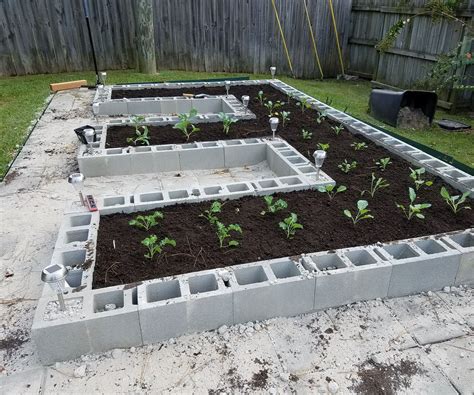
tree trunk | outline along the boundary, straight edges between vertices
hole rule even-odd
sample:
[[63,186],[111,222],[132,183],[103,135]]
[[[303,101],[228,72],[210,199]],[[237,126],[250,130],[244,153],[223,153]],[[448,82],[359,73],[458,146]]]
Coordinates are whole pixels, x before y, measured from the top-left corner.
[[155,43],[154,36],[154,25],[153,4],[153,0],[135,0],[136,7],[136,34],[138,66],[139,72],[150,74],[156,73]]

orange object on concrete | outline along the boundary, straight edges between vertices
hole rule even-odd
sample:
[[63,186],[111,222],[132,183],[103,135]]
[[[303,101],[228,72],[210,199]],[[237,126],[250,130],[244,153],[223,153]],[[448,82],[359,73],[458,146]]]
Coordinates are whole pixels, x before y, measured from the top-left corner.
[[58,91],[71,89],[78,88],[84,85],[88,85],[86,80],[76,80],[78,81],[73,81],[58,83],[54,83],[50,84],[50,90],[54,92]]

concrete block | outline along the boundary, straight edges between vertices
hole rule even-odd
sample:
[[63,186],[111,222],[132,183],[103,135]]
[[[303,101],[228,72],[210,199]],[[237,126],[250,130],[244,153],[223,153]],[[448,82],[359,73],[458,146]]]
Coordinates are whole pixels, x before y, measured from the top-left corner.
[[127,153],[125,149],[117,148],[107,149],[105,151],[104,163],[103,161],[102,165],[104,170],[101,175],[107,175],[111,176],[118,175],[127,175],[131,174],[131,158],[132,154]]
[[[453,284],[459,267],[460,257],[456,252],[449,251],[440,244],[432,240],[436,244],[430,243],[419,243],[419,247],[412,243],[398,243],[388,244],[376,250],[381,258],[389,261],[392,265],[392,273],[388,295],[390,297],[397,297],[432,290],[437,290]],[[429,253],[424,252],[423,248]]]
[[105,160],[105,155],[100,154],[93,156],[87,156],[79,155],[77,159],[78,161],[79,171],[87,177],[95,177],[107,175],[108,169],[104,166]]
[[148,281],[138,286],[138,304],[140,324],[142,332],[143,343],[148,344],[162,341],[187,333],[187,301],[183,295],[185,287],[181,280],[175,279],[162,279],[155,281]]
[[154,173],[155,171],[154,160],[153,162],[154,152],[152,151],[152,147],[148,146],[135,147],[132,152],[131,157],[131,174],[137,174]]
[[223,185],[225,192],[225,197],[229,199],[237,199],[244,196],[255,195],[255,189],[251,183],[247,182],[240,182],[236,183],[231,183]]
[[135,115],[139,114],[143,114],[160,113],[160,107],[157,101],[153,100],[131,99],[127,104],[127,114],[131,114]]
[[255,165],[266,160],[267,159],[266,152],[266,143],[246,144],[245,145],[244,140],[229,140],[223,141],[225,160],[225,168],[248,166],[246,165]]
[[271,170],[280,177],[297,175],[298,173],[290,163],[286,160],[282,154],[277,151],[273,146],[267,145],[267,150],[266,155],[267,161]]
[[455,285],[474,285],[474,236],[472,232],[469,231],[450,235],[440,238],[444,243],[451,248],[454,248],[460,252],[460,262],[458,271],[456,275]]
[[266,319],[279,316],[291,316],[308,312],[313,309],[314,285],[314,279],[304,277],[297,263],[287,258],[282,258],[258,264],[241,265],[237,268],[233,268],[233,275],[231,282],[234,298],[234,319],[235,323]]
[[216,146],[210,146],[212,143],[207,144],[208,146],[204,147],[200,143],[195,143],[184,146],[179,151],[180,170],[220,169],[225,167],[225,162],[224,149],[221,145],[216,143]]
[[153,167],[155,172],[180,171],[180,166],[179,155],[178,151],[174,149],[173,145],[162,145],[158,146],[153,146]]

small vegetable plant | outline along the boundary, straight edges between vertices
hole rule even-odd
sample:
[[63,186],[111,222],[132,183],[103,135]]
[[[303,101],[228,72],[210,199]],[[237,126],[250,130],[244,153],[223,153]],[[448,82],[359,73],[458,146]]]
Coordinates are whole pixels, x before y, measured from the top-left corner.
[[382,158],[377,161],[376,164],[380,169],[381,171],[385,171],[388,165],[392,163],[390,157],[385,157],[387,158]]
[[422,214],[422,210],[429,208],[432,204],[427,203],[414,204],[417,196],[415,190],[409,186],[409,198],[410,202],[407,208],[403,205],[396,203],[396,206],[401,209],[406,218],[410,220],[415,216],[420,219],[424,219],[426,217]]
[[471,207],[466,205],[463,206],[470,194],[470,191],[466,191],[461,195],[450,195],[447,189],[443,186],[441,189],[440,193],[443,198],[448,205],[455,214],[456,214],[462,209],[471,209]]
[[427,181],[423,179],[423,175],[424,175],[426,171],[425,168],[421,168],[415,169],[410,168],[411,173],[410,174],[410,178],[413,179],[415,186],[416,191],[418,191],[423,185],[430,186],[434,183],[431,181]]
[[324,111],[320,112],[319,112],[316,120],[318,124],[321,124],[327,117],[327,113]]
[[355,142],[351,144],[351,148],[352,146],[356,151],[363,150],[368,148],[367,144],[364,142]]
[[337,126],[332,126],[331,129],[336,133],[334,134],[338,135],[344,130],[344,126],[341,124]]
[[303,229],[303,225],[299,224],[297,215],[295,213],[291,213],[290,216],[289,216],[279,223],[279,227],[285,232],[287,239],[292,239],[295,235],[297,230],[302,229]]
[[354,225],[355,225],[360,221],[366,219],[370,219],[375,218],[370,214],[370,210],[366,207],[368,207],[368,202],[365,200],[358,200],[357,203],[357,213],[355,213],[355,217],[348,209],[343,210],[344,215],[351,219]]
[[176,245],[176,241],[167,237],[159,241],[158,240],[157,236],[153,234],[141,241],[142,244],[148,249],[148,253],[144,255],[146,258],[151,259],[157,254],[161,254],[165,246],[169,245],[175,247]]
[[308,140],[312,139],[312,137],[313,133],[308,131],[304,129],[302,129],[302,136],[303,140]]
[[309,102],[307,98],[304,98],[302,99],[296,103],[296,106],[298,106],[302,109],[301,110],[303,114],[305,110],[311,108],[311,104]]
[[[190,136],[194,133],[195,133],[201,130],[191,123],[190,119],[196,116],[198,111],[194,108],[190,110],[189,114],[179,114],[178,117],[180,121],[173,126],[173,129],[177,129],[181,131],[186,137],[186,141],[189,141]],[[189,126],[192,129],[188,130]]]
[[263,104],[266,99],[264,95],[263,91],[259,91],[257,97],[257,98],[259,101],[262,106]]
[[231,239],[225,244],[226,239],[231,238],[231,232],[236,232],[242,234],[242,230],[239,224],[232,224],[225,226],[222,222],[216,222],[217,229],[216,234],[219,240],[220,248],[239,246],[239,241]]
[[274,201],[274,197],[272,196],[264,196],[264,200],[266,204],[266,209],[261,212],[261,215],[265,215],[266,213],[273,214],[288,207],[288,205],[286,201],[282,199],[279,199]]
[[284,127],[286,123],[287,122],[291,120],[289,117],[289,116],[291,113],[287,111],[281,111],[281,114],[280,112],[282,119],[282,126]]
[[278,115],[277,109],[281,107],[282,107],[283,103],[280,101],[278,101],[274,103],[272,101],[268,101],[263,105],[267,108],[269,115],[269,117],[272,117],[274,115]]
[[214,201],[211,205],[210,209],[209,210],[205,210],[204,213],[200,214],[199,216],[204,218],[208,220],[211,225],[216,224],[218,221],[218,217],[214,214],[220,213],[222,208],[222,204],[218,201]]
[[355,161],[351,161],[353,162],[349,163],[346,158],[342,163],[338,165],[338,168],[346,174],[357,167],[357,162]]
[[347,190],[347,186],[341,185],[336,188],[336,185],[325,185],[327,186],[322,186],[318,187],[318,191],[322,193],[327,193],[328,196],[330,201],[339,193],[341,193]]
[[131,137],[126,139],[127,143],[133,143],[135,146],[139,143],[143,145],[149,145],[149,128],[142,123],[146,120],[144,116],[135,116],[131,117],[132,124],[135,129],[135,138]]
[[220,112],[218,115],[223,124],[223,130],[225,134],[228,134],[230,130],[230,127],[232,124],[237,122],[237,119],[234,118],[227,114],[223,112]]
[[327,152],[329,150],[330,146],[329,144],[322,143],[318,143],[317,146],[318,148]]
[[380,177],[381,178],[376,178],[375,174],[373,172],[372,174],[371,185],[370,190],[364,190],[360,193],[362,197],[365,193],[371,194],[369,195],[373,198],[375,194],[375,193],[381,189],[386,188],[390,185],[386,180]]
[[164,217],[161,211],[156,211],[152,214],[147,216],[139,215],[134,219],[129,221],[129,225],[137,227],[148,231],[151,227],[158,225],[157,219],[163,219]]

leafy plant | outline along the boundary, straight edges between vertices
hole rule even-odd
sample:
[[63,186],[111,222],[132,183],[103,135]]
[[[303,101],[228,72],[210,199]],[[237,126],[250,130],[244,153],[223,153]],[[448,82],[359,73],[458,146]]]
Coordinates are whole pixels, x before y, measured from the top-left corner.
[[353,162],[349,163],[346,158],[342,163],[338,165],[338,168],[346,174],[357,167],[357,162],[355,161],[351,161]]
[[392,163],[390,157],[385,157],[387,158],[382,158],[377,161],[376,164],[380,169],[381,171],[385,171],[388,165]]
[[381,178],[376,178],[374,173],[372,173],[371,186],[370,190],[364,190],[361,192],[361,196],[363,196],[365,192],[366,193],[371,194],[369,195],[373,198],[375,194],[375,193],[381,189],[386,188],[390,185],[386,180],[380,177]]
[[126,139],[127,143],[132,143],[136,146],[139,142],[143,145],[148,145],[150,144],[149,139],[150,139],[149,134],[149,128],[145,125],[140,124],[146,119],[143,117],[138,117],[138,116],[132,118],[132,122],[135,128],[135,138],[131,137],[130,137]]
[[274,200],[273,196],[264,196],[264,200],[266,204],[266,209],[261,212],[261,215],[266,215],[264,214],[269,213],[273,214],[288,207],[288,205],[286,201],[282,199],[279,199],[275,201]]
[[351,144],[351,148],[352,147],[357,151],[369,148],[365,142],[355,142]]
[[278,113],[276,110],[281,107],[282,107],[283,103],[280,101],[278,101],[274,103],[271,101],[267,101],[264,105],[267,109],[269,113],[269,117],[271,117],[274,115],[278,115]]
[[322,186],[318,187],[318,191],[322,193],[327,193],[328,196],[330,201],[334,198],[336,194],[341,193],[347,190],[347,186],[341,185],[336,188],[336,185],[325,185],[327,186]]
[[263,104],[266,99],[264,95],[264,92],[263,91],[259,91],[257,97],[257,98],[259,101],[262,106]]
[[291,114],[290,112],[286,111],[281,111],[281,114],[280,112],[282,119],[282,126],[284,127],[286,122],[290,121],[289,115]]
[[223,112],[220,112],[218,115],[220,119],[223,123],[223,130],[225,134],[228,134],[230,130],[230,127],[232,124],[237,122],[237,119],[234,118],[227,114]]
[[327,152],[329,150],[330,146],[329,144],[322,143],[318,143],[317,146],[318,148]]
[[134,219],[129,221],[129,225],[134,226],[138,228],[144,229],[148,231],[151,227],[158,225],[157,219],[163,219],[163,215],[160,211],[156,211],[152,214],[147,216],[139,215]]
[[297,230],[302,229],[303,229],[303,225],[299,224],[297,215],[295,213],[291,213],[290,216],[289,216],[279,223],[279,227],[285,232],[287,238],[290,239],[294,237],[296,233]]
[[217,229],[216,234],[218,237],[220,245],[220,248],[236,246],[240,245],[238,241],[232,239],[227,242],[227,245],[224,245],[225,240],[231,237],[231,233],[229,232],[237,232],[241,234],[242,234],[242,230],[239,224],[231,224],[227,226],[226,226],[222,223],[218,221],[219,222],[216,222]]
[[312,139],[312,137],[313,133],[308,131],[304,129],[302,129],[302,136],[303,140],[308,140]]
[[141,241],[141,243],[149,250],[144,256],[149,259],[153,259],[155,254],[161,254],[165,246],[170,245],[174,247],[176,246],[176,241],[167,237],[159,241],[158,240],[157,236],[153,234]]
[[431,181],[427,181],[422,178],[426,171],[425,168],[419,168],[415,170],[415,169],[410,168],[411,173],[410,174],[410,178],[413,179],[415,186],[416,191],[418,191],[423,185],[430,186],[434,183]]
[[209,210],[205,210],[204,213],[200,214],[199,216],[204,218],[208,220],[210,224],[214,224],[218,222],[218,217],[214,214],[220,213],[222,208],[222,204],[218,201],[214,201],[211,205],[210,209]]
[[[177,129],[181,131],[186,137],[187,142],[188,141],[191,135],[201,130],[191,123],[190,119],[196,116],[198,111],[194,108],[190,110],[189,114],[179,114],[178,117],[180,121],[173,126],[173,129]],[[191,130],[188,130],[189,127],[191,127]]]
[[327,118],[327,114],[326,111],[321,111],[323,112],[319,112],[316,120],[318,124],[320,124]]
[[309,102],[307,98],[299,99],[301,100],[296,103],[296,106],[298,106],[302,109],[301,110],[303,114],[306,109],[310,109],[311,108],[311,104]]
[[336,133],[334,134],[338,135],[344,130],[344,126],[341,124],[337,126],[332,126],[331,129]]
[[360,221],[366,219],[370,219],[375,218],[370,214],[370,210],[366,207],[368,207],[368,202],[365,200],[358,200],[357,203],[357,212],[355,216],[347,209],[343,210],[344,215],[351,219],[354,225],[355,225]]
[[407,208],[403,205],[396,203],[396,207],[400,208],[408,220],[411,220],[414,215],[418,218],[423,219],[426,217],[422,214],[422,210],[429,208],[432,204],[426,203],[416,204],[414,203],[417,196],[415,190],[409,186],[409,198],[410,202]]
[[462,206],[466,201],[470,194],[470,191],[466,191],[461,195],[453,195],[455,196],[450,195],[447,189],[443,186],[441,189],[440,193],[443,198],[448,205],[455,214],[456,214],[462,209],[471,209],[471,207],[466,205]]

